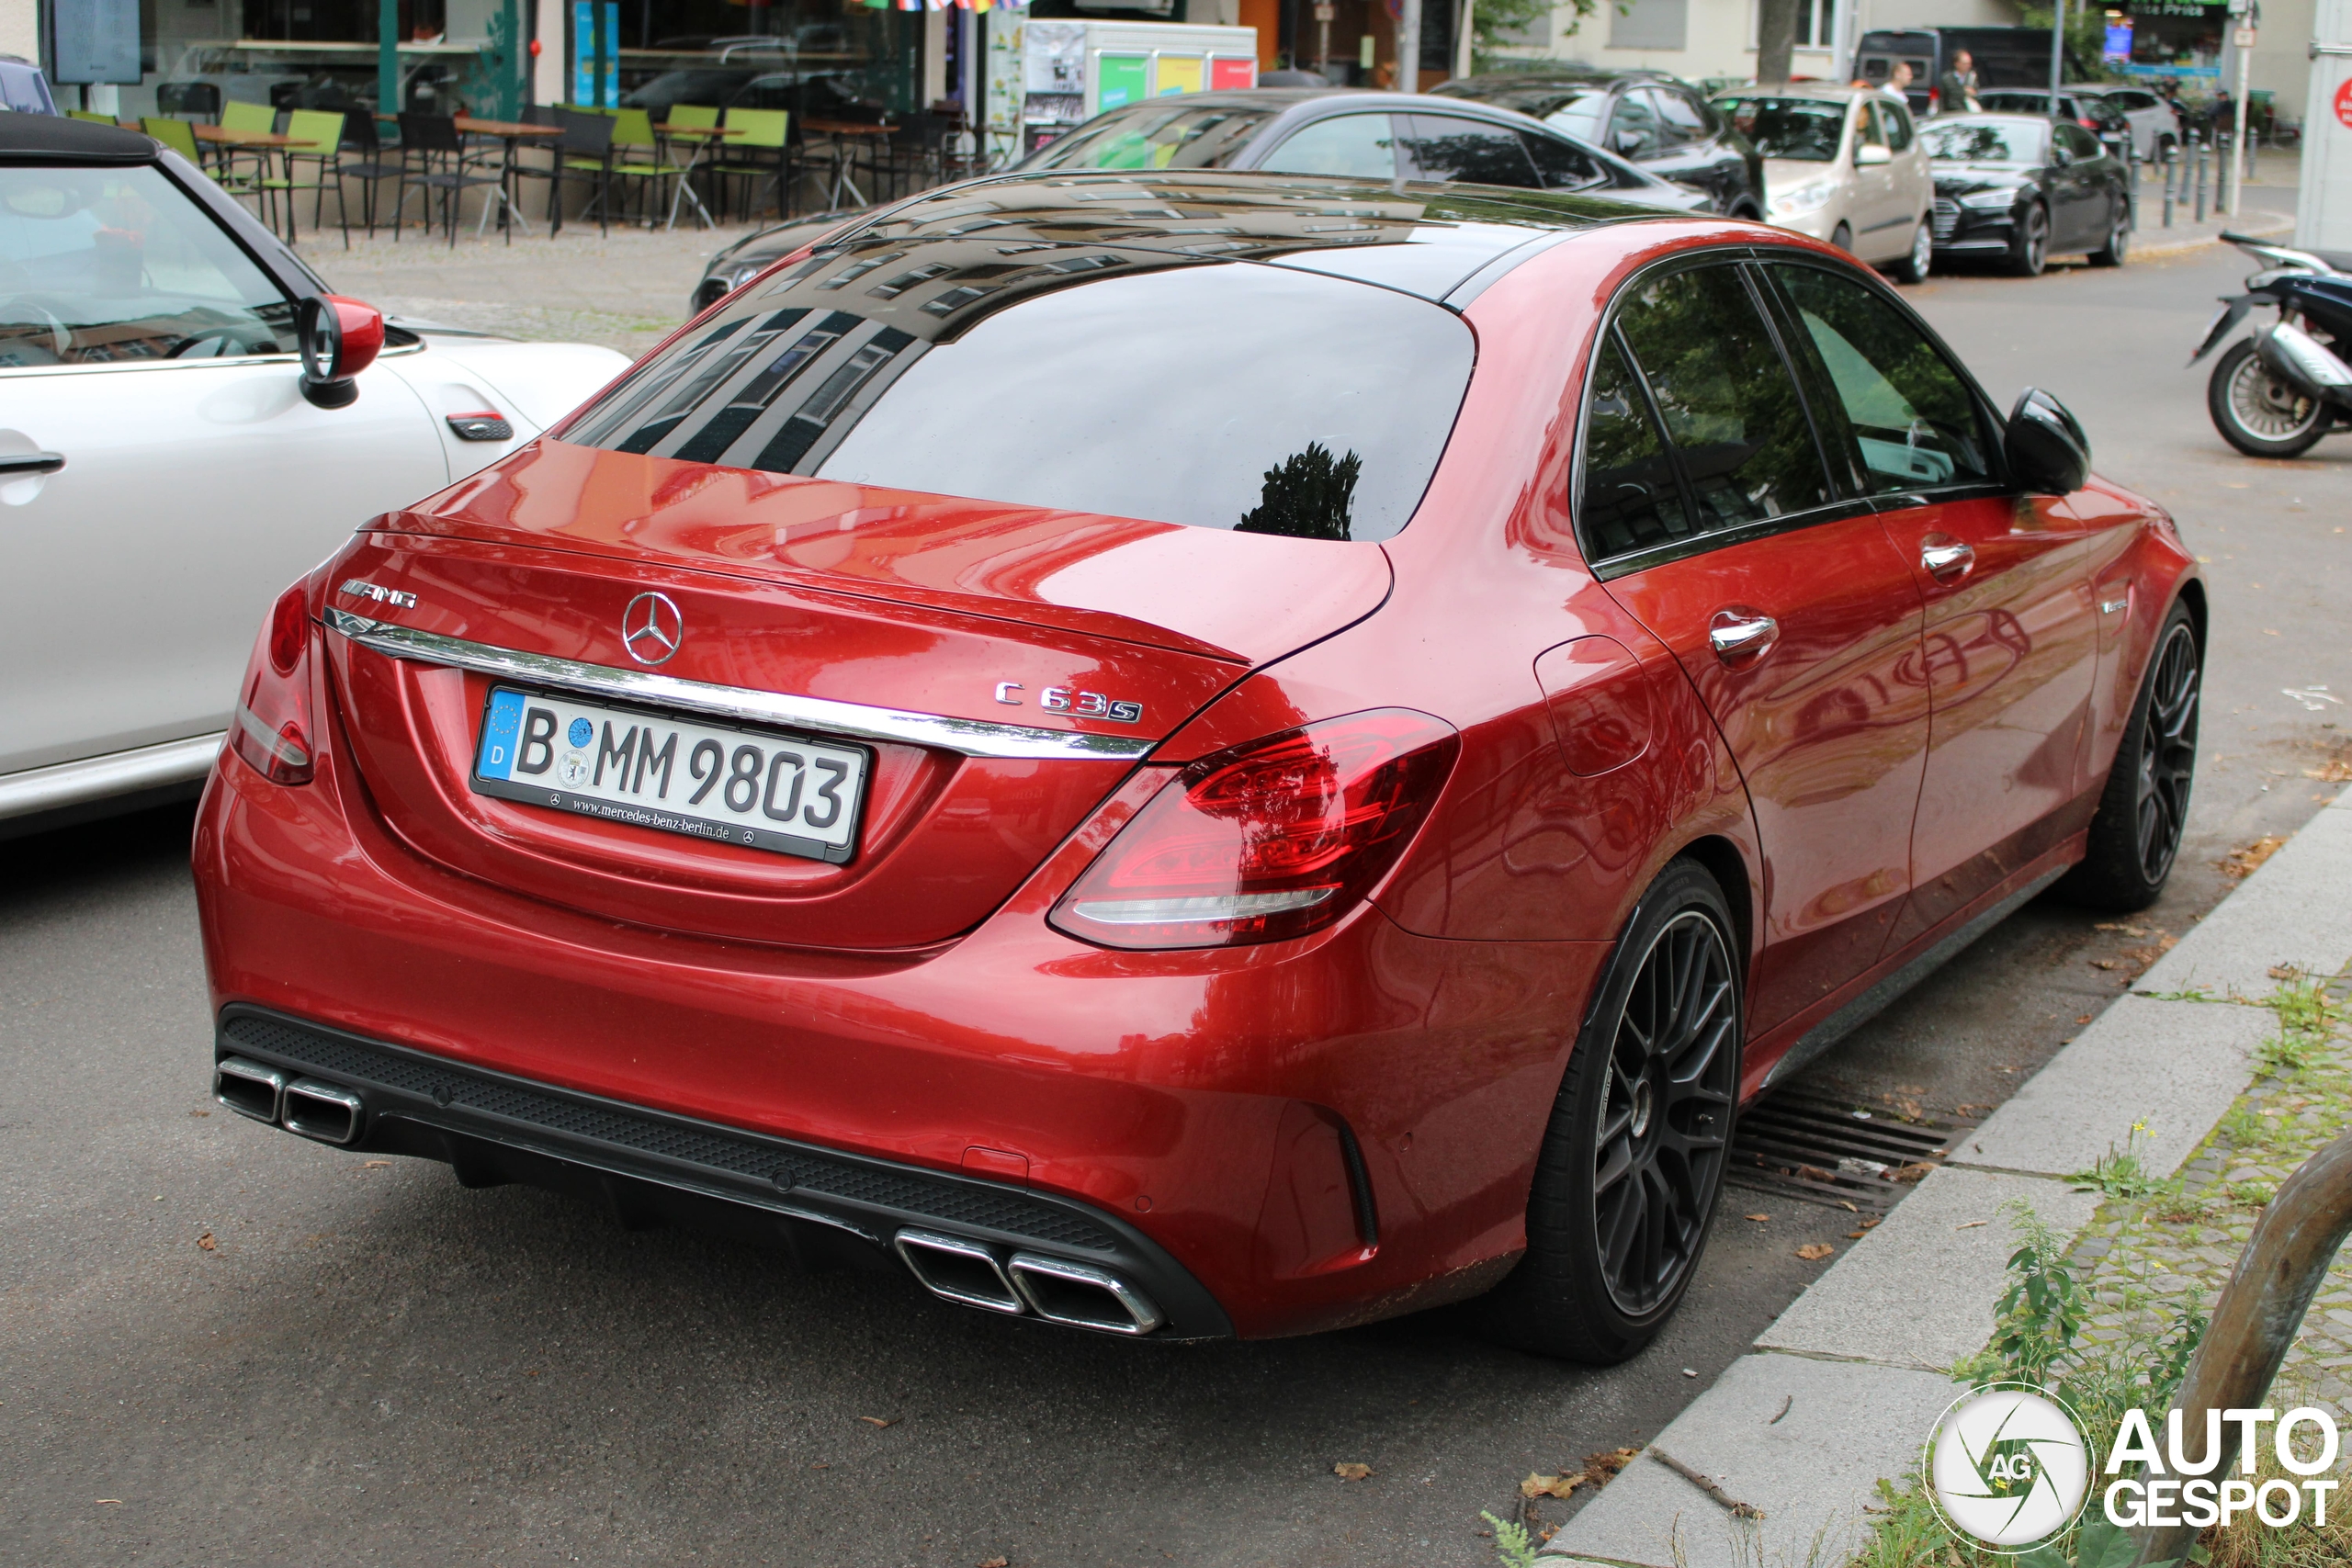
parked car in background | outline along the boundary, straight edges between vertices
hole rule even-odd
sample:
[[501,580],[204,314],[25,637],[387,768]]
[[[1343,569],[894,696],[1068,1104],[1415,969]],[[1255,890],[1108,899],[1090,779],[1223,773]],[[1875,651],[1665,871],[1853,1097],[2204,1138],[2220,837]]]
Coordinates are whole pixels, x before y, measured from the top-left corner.
[[255,623],[284,580],[327,555],[370,516],[438,491],[523,444],[625,368],[624,356],[595,346],[518,343],[383,319],[363,304],[333,299],[324,281],[201,173],[139,133],[64,118],[0,113],[0,834],[193,790],[230,728]]
[[[1962,51],[1970,54],[1978,77],[1980,100],[1984,88],[2049,84],[2051,36],[2048,29],[2008,27],[1944,27],[1911,29],[1881,29],[1865,32],[1857,42],[1854,68],[1857,77],[1873,87],[1887,85],[1898,62],[1910,65],[1912,77],[1904,93],[1915,114],[1923,117],[1941,112],[1965,112],[1965,106],[1941,103],[1940,83]],[[2068,75],[2086,74],[2071,49],[2065,56]]]
[[[1711,202],[1705,192],[1668,181],[1510,109],[1432,96],[1385,94],[1353,89],[1261,87],[1151,99],[1106,111],[1035,152],[1018,166],[1021,170],[1151,171],[1194,168],[1273,175],[1322,175],[1418,182],[1442,181],[1596,196],[1677,211],[1703,210]],[[697,311],[818,235],[859,213],[834,213],[760,231],[713,255],[690,299]]]
[[2087,84],[2075,84],[2065,90],[2081,101],[2103,103],[2120,114],[2129,128],[2132,148],[2141,162],[2161,162],[2169,150],[2181,144],[2183,128],[2177,108],[2170,101],[2142,86]]
[[1931,265],[1933,242],[1930,217],[1933,191],[1927,154],[1906,106],[1892,94],[1875,90],[1793,85],[1778,90],[1742,89],[1718,96],[1714,105],[1763,156],[1770,222],[1822,239],[1913,283],[1926,278]]
[[[2057,114],[2090,133],[2096,139],[2110,139],[2120,148],[2133,141],[2133,127],[2120,107],[2102,96],[2068,87],[2060,91]],[[2052,96],[2047,88],[1985,88],[1978,94],[1982,113],[2050,117]]]
[[59,113],[50,85],[40,65],[18,56],[0,54],[0,108],[14,112],[53,116]]
[[1760,220],[1766,211],[1762,159],[1696,87],[1660,71],[1551,67],[1456,79],[1433,89],[1437,94],[1520,110],[1583,142],[1603,148],[1658,176],[1704,190],[1715,212]]
[[[1841,252],[1758,225],[1543,192],[1170,168],[1109,176],[1039,169],[922,194],[721,303],[550,434],[470,482],[379,520],[277,596],[251,664],[248,707],[304,756],[243,744],[219,758],[192,844],[220,1105],[348,1155],[447,1161],[469,1189],[518,1180],[579,1192],[623,1219],[697,1218],[820,1261],[866,1259],[959,1307],[1137,1339],[1261,1338],[1319,1332],[1464,1301],[1495,1337],[1542,1354],[1619,1363],[1653,1342],[1701,1267],[1739,1110],[2044,887],[2115,912],[2154,901],[2179,851],[2196,750],[2205,603],[2197,567],[2161,507],[2091,473],[2079,424],[2032,389],[2007,416],[1896,293]],[[362,1248],[426,1245],[409,1215],[352,1207]],[[607,1267],[571,1225],[542,1225],[582,1275]]]
[[2129,169],[2086,130],[2072,121],[1989,114],[1941,117],[1922,129],[1922,140],[1932,161],[1936,254],[1999,259],[2017,276],[2039,276],[2052,254],[2086,253],[2093,265],[2118,266],[2127,258],[2132,225]]

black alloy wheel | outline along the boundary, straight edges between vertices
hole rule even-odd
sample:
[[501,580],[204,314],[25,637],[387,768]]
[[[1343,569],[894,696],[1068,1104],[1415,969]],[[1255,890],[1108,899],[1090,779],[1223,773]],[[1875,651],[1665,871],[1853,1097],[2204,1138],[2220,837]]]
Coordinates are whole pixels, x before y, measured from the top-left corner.
[[2015,276],[2029,277],[2040,276],[2047,266],[2049,220],[2046,209],[2038,201],[2030,206],[2015,224],[2008,258],[2008,270]]
[[2177,603],[2164,623],[2129,727],[2121,739],[2089,833],[2086,858],[2071,871],[2060,889],[2077,902],[2108,912],[2131,912],[2147,908],[2162,894],[2183,841],[2196,762],[2201,690],[2201,650],[2188,606]]
[[2129,201],[2119,194],[2116,199],[2106,243],[2102,247],[2088,254],[2090,265],[2101,267],[2117,267],[2124,265],[2128,257],[2131,231],[2131,214]]
[[1728,909],[1714,878],[1692,861],[1675,861],[1644,896],[1622,938],[1564,1077],[1539,1158],[1528,1212],[1528,1249],[1510,1277],[1483,1303],[1489,1331],[1521,1348],[1596,1364],[1621,1362],[1642,1349],[1664,1325],[1694,1276],[1720,1191],[1735,1117],[1744,1032],[1742,987]]
[[2236,449],[2249,456],[2285,458],[2300,456],[2326,434],[2332,416],[2326,406],[2277,378],[2261,361],[2252,339],[2240,339],[2221,354],[2208,385],[2209,414],[2218,432]]

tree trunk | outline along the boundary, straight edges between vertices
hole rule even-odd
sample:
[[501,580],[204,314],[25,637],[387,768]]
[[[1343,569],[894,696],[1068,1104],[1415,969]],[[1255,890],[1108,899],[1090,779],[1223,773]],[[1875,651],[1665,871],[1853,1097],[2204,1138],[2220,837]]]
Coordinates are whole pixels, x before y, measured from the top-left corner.
[[1757,80],[1760,85],[1774,87],[1786,85],[1791,75],[1798,12],[1798,0],[1758,0],[1758,44]]

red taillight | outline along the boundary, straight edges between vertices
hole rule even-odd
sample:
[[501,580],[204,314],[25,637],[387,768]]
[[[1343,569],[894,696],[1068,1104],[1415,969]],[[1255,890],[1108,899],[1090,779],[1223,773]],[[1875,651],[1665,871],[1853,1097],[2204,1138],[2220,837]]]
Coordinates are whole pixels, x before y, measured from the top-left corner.
[[310,626],[307,611],[307,585],[299,582],[280,595],[257,642],[231,720],[230,746],[236,755],[275,784],[291,785],[310,783],[314,771],[307,732],[306,689]]
[[1232,945],[1295,938],[1323,929],[1359,903],[1395,863],[1429,811],[1458,753],[1459,737],[1442,721],[1411,710],[1380,709],[1308,725],[1216,754],[1185,767],[1125,825],[1055,908],[1049,922],[1066,933],[1100,945],[1133,950]]

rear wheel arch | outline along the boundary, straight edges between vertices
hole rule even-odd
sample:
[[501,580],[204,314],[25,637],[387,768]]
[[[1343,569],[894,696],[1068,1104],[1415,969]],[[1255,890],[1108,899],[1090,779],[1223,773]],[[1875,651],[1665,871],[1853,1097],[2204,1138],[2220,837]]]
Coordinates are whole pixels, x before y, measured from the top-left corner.
[[1750,869],[1735,842],[1718,833],[1701,837],[1681,848],[1673,858],[1691,860],[1713,878],[1724,897],[1731,916],[1737,950],[1745,957],[1752,957],[1754,950],[1755,917],[1755,891]]

